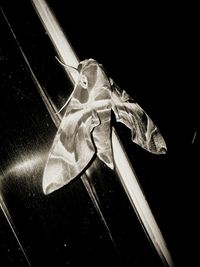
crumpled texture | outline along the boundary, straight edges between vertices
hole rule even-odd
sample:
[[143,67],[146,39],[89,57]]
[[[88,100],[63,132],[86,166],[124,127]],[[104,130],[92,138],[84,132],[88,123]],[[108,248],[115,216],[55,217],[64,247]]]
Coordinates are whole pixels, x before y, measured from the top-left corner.
[[79,78],[76,84],[72,95],[67,104],[65,112],[48,157],[43,176],[43,190],[46,195],[64,186],[81,173],[89,164],[96,154],[109,168],[114,169],[114,164],[112,151],[111,130],[111,111],[113,111],[117,121],[122,123],[128,127],[131,131],[132,141],[148,151],[152,153],[161,154],[166,152],[166,145],[164,140],[158,129],[149,117],[137,103],[133,101],[125,91],[120,90],[117,86],[105,73],[102,66],[98,64],[94,59],[81,61],[78,67]]

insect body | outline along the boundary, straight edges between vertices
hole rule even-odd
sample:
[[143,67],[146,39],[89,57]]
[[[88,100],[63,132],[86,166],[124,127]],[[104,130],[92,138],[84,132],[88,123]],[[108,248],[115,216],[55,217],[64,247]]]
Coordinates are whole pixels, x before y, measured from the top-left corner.
[[50,193],[64,186],[81,173],[91,162],[95,155],[109,167],[113,169],[114,165],[111,140],[111,111],[113,111],[117,121],[122,123],[131,129],[132,141],[152,153],[161,154],[166,152],[166,145],[164,140],[158,129],[149,117],[137,103],[133,101],[125,91],[120,90],[117,86],[105,73],[102,66],[98,64],[94,59],[81,61],[78,67],[79,74],[79,78],[75,86],[73,93],[66,106],[66,110],[52,145],[45,168],[43,178],[43,189],[45,194]]

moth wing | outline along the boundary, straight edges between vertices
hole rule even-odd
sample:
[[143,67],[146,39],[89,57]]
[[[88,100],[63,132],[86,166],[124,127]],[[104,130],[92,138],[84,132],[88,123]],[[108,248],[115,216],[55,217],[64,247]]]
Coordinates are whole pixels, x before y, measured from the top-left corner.
[[62,120],[59,128],[56,135],[51,148],[44,171],[43,178],[43,190],[46,195],[62,187],[68,183],[73,179],[80,174],[89,163],[94,155],[95,151],[91,136],[91,133],[95,127],[99,124],[99,120],[97,115],[94,111],[86,109],[77,109],[72,109],[66,112]]
[[166,153],[167,147],[166,149],[166,144],[160,132],[149,116],[146,113],[136,102],[134,102],[126,92],[119,89],[115,83],[113,83],[112,88],[112,108],[114,112],[117,121],[122,123],[128,127],[131,131],[132,139],[133,142],[139,145],[143,148],[152,153],[158,154],[162,154]]

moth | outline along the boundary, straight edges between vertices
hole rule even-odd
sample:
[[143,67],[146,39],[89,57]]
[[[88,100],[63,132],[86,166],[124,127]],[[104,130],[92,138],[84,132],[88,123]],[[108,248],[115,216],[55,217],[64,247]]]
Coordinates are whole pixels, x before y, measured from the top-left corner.
[[66,109],[58,130],[49,153],[43,175],[43,190],[46,195],[62,187],[67,184],[81,173],[85,169],[86,169],[96,156],[110,168],[114,170],[114,165],[111,136],[112,132],[111,121],[111,112],[113,112],[117,122],[121,122],[131,130],[131,138],[133,142],[152,153],[158,154],[162,154],[166,152],[166,144],[160,132],[148,115],[144,111],[125,91],[120,89],[111,78],[107,76],[101,64],[92,59],[87,59],[79,63],[77,70],[77,80],[72,94],[66,105]]

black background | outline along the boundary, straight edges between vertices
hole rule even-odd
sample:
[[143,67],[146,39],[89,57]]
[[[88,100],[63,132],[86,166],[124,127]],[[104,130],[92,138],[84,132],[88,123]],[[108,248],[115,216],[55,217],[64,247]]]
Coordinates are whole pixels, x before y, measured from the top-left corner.
[[[141,5],[122,3],[109,5],[102,2],[82,3],[73,2],[66,6],[66,1],[56,1],[50,0],[49,2],[65,32],[80,59],[93,58],[102,63],[110,76],[116,81],[118,85],[130,94],[150,116],[161,131],[167,143],[168,153],[162,157],[149,154],[130,142],[130,132],[120,125],[116,125],[119,134],[139,178],[140,182],[155,216],[167,242],[177,265],[182,267],[182,263],[192,267],[198,255],[194,243],[198,241],[197,228],[198,193],[197,151],[199,144],[199,112],[197,92],[197,18],[193,8],[181,5],[175,6]],[[20,5],[9,1],[2,1],[2,8],[7,15],[17,37],[41,83],[47,88],[54,98],[55,103],[60,103],[66,86],[70,87],[54,58],[55,53],[30,4],[22,0]],[[105,243],[111,251],[107,260],[110,265],[115,254],[112,250],[107,239],[99,244],[99,233],[103,232],[97,218],[91,216],[85,204],[79,207],[80,215],[83,209],[89,222],[88,228],[83,233],[81,227],[76,235],[70,235],[70,231],[74,232],[65,221],[60,223],[67,209],[72,213],[79,206],[78,195],[67,197],[66,202],[70,199],[74,204],[60,211],[56,223],[53,214],[50,220],[55,223],[45,229],[45,235],[52,233],[56,250],[55,261],[59,263],[58,258],[61,254],[60,267],[66,261],[64,253],[59,246],[64,234],[69,236],[72,244],[68,246],[67,258],[75,262],[76,252],[80,255],[81,245],[86,247],[93,252],[101,249],[102,255],[106,254]],[[51,197],[46,200],[39,197],[36,204],[30,204],[29,208],[24,209],[25,214],[19,219],[19,211],[23,213],[23,203],[26,199],[26,193],[16,201],[18,195],[12,188],[12,181],[4,189],[4,198],[20,231],[28,218],[30,229],[34,231],[42,231],[49,218],[49,213],[45,216],[45,207],[52,206]],[[16,45],[3,19],[1,19],[3,27],[1,46],[1,77],[2,83],[1,90],[5,90],[10,65],[17,65],[11,52]],[[116,185],[109,181],[106,185],[111,188],[112,195],[105,195],[115,203],[122,202],[121,207],[125,210],[118,219],[125,224],[110,221],[114,233],[125,228],[131,230],[133,221],[126,200]],[[35,266],[39,266],[36,257],[38,239],[31,235],[25,232],[21,236],[25,244],[31,244],[27,250],[31,256]],[[136,222],[134,226],[139,233],[134,244],[126,253],[122,253],[124,257],[130,257],[131,249],[135,249],[139,255],[132,261],[139,266],[148,266],[148,256],[146,265],[140,265],[141,256],[139,247],[144,245],[143,241],[137,245],[143,239]],[[9,120],[2,126],[1,145],[9,128],[9,138],[14,139],[16,133],[13,129],[17,125],[10,125]],[[38,116],[32,124],[36,123],[40,138],[45,145],[44,137],[47,133],[42,133],[45,119]],[[59,209],[65,195],[66,191],[62,191],[53,201],[52,213]],[[6,95],[8,99],[12,93],[1,91],[2,112],[7,108],[13,117],[13,106],[4,108]],[[87,195],[77,182],[73,188],[73,192],[78,190],[84,201],[88,204]],[[130,243],[128,232],[116,235],[119,243]],[[13,86],[17,87],[23,74],[18,71],[13,76]],[[104,211],[108,213],[107,218],[111,217],[116,218],[117,209],[112,206]],[[45,266],[45,260],[48,256],[48,248],[45,255],[41,256],[40,266]],[[20,109],[22,114],[35,107],[26,105]],[[43,219],[36,221],[35,210],[38,204],[42,208],[36,213]],[[3,148],[1,152],[2,163],[4,153],[9,158],[8,148]],[[43,107],[37,103],[37,113],[44,114]],[[41,247],[46,245],[48,238],[41,238]],[[14,211],[13,200],[17,202],[19,210]],[[93,244],[88,244],[96,230],[98,236],[92,239]],[[84,220],[84,215],[74,216],[78,220]],[[197,136],[194,143],[191,144],[196,130]],[[35,138],[25,137],[35,144]],[[51,139],[55,133],[55,128],[48,138]],[[100,196],[105,185],[101,186],[99,190]],[[25,185],[20,185],[23,190],[27,190]],[[33,222],[29,222],[33,211]],[[19,59],[20,64],[24,65],[23,59]],[[43,228],[37,225],[43,221]],[[94,177],[103,176],[101,172]],[[91,263],[83,258],[82,262]],[[66,232],[61,229],[68,226]],[[56,87],[57,96],[53,95]],[[100,257],[97,252],[93,257]],[[38,183],[31,186],[40,187]],[[78,247],[75,240],[81,243]],[[66,189],[69,195],[71,189]],[[60,232],[56,232],[60,225]],[[127,247],[122,244],[123,250]],[[20,130],[24,127],[18,125]],[[35,133],[37,141],[37,129]]]

